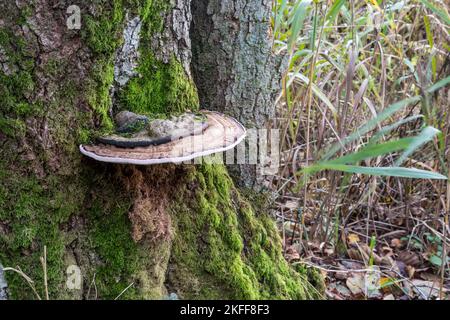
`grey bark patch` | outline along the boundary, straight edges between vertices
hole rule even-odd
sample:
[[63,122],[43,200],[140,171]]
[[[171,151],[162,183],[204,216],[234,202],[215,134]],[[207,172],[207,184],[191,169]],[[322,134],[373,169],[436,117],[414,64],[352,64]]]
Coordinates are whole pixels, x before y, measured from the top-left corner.
[[192,57],[191,47],[190,28],[192,18],[190,0],[173,0],[173,7],[166,15],[164,19],[164,28],[162,32],[153,35],[151,41],[151,45],[157,59],[166,63],[169,63],[174,56],[182,65],[186,74],[191,78],[191,70],[190,66]]
[[122,87],[133,77],[137,75],[136,69],[138,64],[139,52],[138,50],[140,41],[140,34],[142,23],[139,17],[135,17],[127,22],[126,26],[123,33],[123,37],[124,41],[123,45],[117,53],[116,56],[114,68],[114,77],[117,84]]
[[281,59],[272,54],[271,46],[270,25],[271,0],[192,0],[193,22],[191,32],[192,42],[194,79],[197,84],[202,105],[208,109],[222,112],[226,111],[243,123],[248,128],[254,127],[262,128],[275,112],[274,101],[276,94],[281,90]]
[[7,288],[8,288],[6,280],[4,276],[4,272],[2,264],[0,262],[0,300],[6,300],[8,299]]
[[[192,0],[192,8],[193,22],[191,28],[193,77],[198,89],[200,102],[203,108],[221,112],[231,115],[241,122],[247,128],[264,128],[269,120],[275,116],[274,100],[281,89],[281,80],[282,72],[288,60],[281,56],[276,56],[272,53],[271,46],[270,26],[271,0]],[[239,186],[248,187],[257,187],[261,177],[257,175],[257,165],[233,165],[228,167]]]
[[16,72],[17,71],[17,67],[9,64],[9,60],[5,50],[0,45],[0,71],[2,71],[5,75],[9,76]]

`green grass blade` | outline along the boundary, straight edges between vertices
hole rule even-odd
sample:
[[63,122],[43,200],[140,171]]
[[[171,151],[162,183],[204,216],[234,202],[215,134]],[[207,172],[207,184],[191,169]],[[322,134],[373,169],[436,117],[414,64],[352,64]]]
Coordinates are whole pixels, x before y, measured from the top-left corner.
[[303,0],[295,7],[294,18],[291,27],[291,34],[288,43],[288,51],[291,52],[296,41],[302,28],[308,12],[308,10],[312,1],[313,0]]
[[415,115],[400,120],[393,124],[384,127],[379,131],[369,140],[369,144],[374,144],[380,140],[382,136],[387,134],[404,124],[418,119],[424,118],[424,116],[422,115]]
[[328,20],[332,22],[334,22],[334,21],[342,6],[345,4],[346,0],[335,0],[332,5],[326,17],[326,20]]
[[380,144],[373,145],[369,145],[363,148],[359,151],[355,153],[343,156],[339,158],[328,161],[325,163],[340,164],[348,164],[360,162],[360,161],[388,154],[392,152],[408,149],[411,144],[414,140],[414,138],[405,138],[394,141],[391,141]]
[[420,147],[433,139],[436,135],[440,133],[440,131],[433,127],[429,126],[422,130],[422,131],[419,135],[413,138],[410,144],[402,155],[395,161],[395,166],[399,166],[415,151]]
[[284,17],[284,12],[286,8],[287,4],[287,0],[282,0],[280,5],[279,5],[277,13],[275,19],[274,30],[274,34],[276,34],[279,30],[282,20]]
[[324,170],[333,170],[357,174],[363,174],[377,176],[387,176],[407,178],[418,179],[432,179],[447,180],[447,177],[438,173],[419,169],[412,168],[392,167],[366,167],[349,165],[335,164],[318,164],[304,169],[304,173],[312,173]]
[[319,17],[318,12],[318,8],[316,4],[313,17],[313,32],[311,33],[310,40],[310,48],[313,52],[315,50],[315,46],[317,30],[318,21]]
[[[389,106],[384,110],[376,117],[370,120],[363,126],[345,138],[341,140],[342,144],[345,145],[358,139],[363,135],[374,129],[378,124],[385,120],[398,111],[413,103],[417,102],[421,100],[421,96],[417,96],[412,98],[408,98],[400,101]],[[342,147],[341,143],[335,143],[325,154],[321,160],[328,160],[339,151]]]
[[442,79],[428,88],[426,89],[427,93],[431,94],[445,86],[449,84],[450,84],[450,76],[446,77],[447,78]]
[[[312,90],[315,95],[332,111],[333,115],[335,115],[336,117],[337,111],[333,104],[332,103],[325,94],[318,86],[313,83],[311,87]],[[300,73],[296,73],[294,76],[300,80],[307,85],[309,85],[309,78],[304,75]]]
[[419,0],[423,5],[429,9],[441,19],[445,24],[450,25],[450,16],[447,11],[444,10],[446,9],[440,8],[434,4],[430,1],[426,0]]

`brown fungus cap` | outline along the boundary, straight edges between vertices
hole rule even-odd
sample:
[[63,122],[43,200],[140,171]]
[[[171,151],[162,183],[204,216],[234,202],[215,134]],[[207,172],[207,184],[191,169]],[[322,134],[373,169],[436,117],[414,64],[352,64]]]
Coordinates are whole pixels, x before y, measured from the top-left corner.
[[199,130],[195,128],[193,130],[194,134],[182,137],[177,137],[170,139],[165,143],[155,145],[141,146],[130,148],[126,148],[104,143],[100,143],[91,145],[80,145],[80,149],[81,153],[98,161],[104,162],[128,164],[146,165],[166,163],[177,163],[212,154],[225,151],[233,148],[245,138],[246,130],[238,121],[231,117],[216,112],[208,111],[201,112],[206,116],[206,125],[201,126]]

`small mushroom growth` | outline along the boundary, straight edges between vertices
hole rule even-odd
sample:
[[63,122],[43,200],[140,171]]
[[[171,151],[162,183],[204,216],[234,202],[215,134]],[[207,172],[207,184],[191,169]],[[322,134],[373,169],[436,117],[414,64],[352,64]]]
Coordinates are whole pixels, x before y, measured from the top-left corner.
[[116,163],[145,165],[167,163],[177,163],[212,154],[225,151],[233,148],[245,138],[246,132],[245,128],[235,119],[226,115],[210,111],[204,111],[197,113],[185,113],[179,116],[166,119],[159,119],[151,120],[145,116],[126,111],[122,111],[115,116],[117,129],[114,134],[98,138],[96,144],[80,145],[81,153],[98,161]]

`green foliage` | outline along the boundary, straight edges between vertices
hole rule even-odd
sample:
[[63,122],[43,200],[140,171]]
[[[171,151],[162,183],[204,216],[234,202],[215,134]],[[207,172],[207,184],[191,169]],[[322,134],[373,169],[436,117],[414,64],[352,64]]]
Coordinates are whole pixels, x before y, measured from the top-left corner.
[[[446,197],[449,173],[449,142],[448,83],[448,53],[450,49],[448,38],[449,15],[443,1],[424,0],[386,1],[355,1],[339,0],[314,2],[277,0],[272,20],[275,39],[273,46],[274,50],[290,56],[288,69],[284,75],[282,96],[278,107],[281,130],[281,148],[287,159],[274,186],[280,196],[300,198],[304,211],[314,216],[313,225],[302,215],[299,223],[304,241],[315,239],[331,243],[339,256],[348,254],[343,235],[353,232],[363,217],[370,217],[365,227],[368,245],[372,229],[387,237],[387,231],[379,231],[377,224],[386,218],[385,213],[392,214],[401,203],[406,204],[406,218],[398,223],[417,236],[425,230],[418,228],[424,219],[441,231],[444,224],[445,205],[438,200]],[[443,264],[441,251],[421,252],[436,269]],[[430,202],[409,204],[408,200],[416,197],[426,199]],[[437,276],[448,277],[448,269],[442,268]],[[292,175],[290,165],[303,167]],[[418,220],[414,212],[424,212]],[[390,177],[413,178],[417,180],[399,179]],[[397,224],[390,231],[400,228]]]
[[[102,204],[98,202],[94,203],[90,211],[91,219],[89,226],[90,239],[93,245],[93,249],[97,252],[102,262],[99,267],[95,270],[98,289],[103,299],[113,299],[119,295],[121,291],[127,287],[133,276],[145,263],[144,254],[143,249],[136,244],[131,237],[130,232],[130,222],[127,215],[131,203],[121,196],[122,203],[113,208],[104,208]],[[139,293],[136,287],[128,289],[123,298],[129,298],[136,297]],[[116,197],[118,196],[107,191],[106,196]]]
[[292,21],[289,28],[291,32],[288,42],[288,51],[291,52],[294,50],[294,44],[296,43],[300,33],[303,27],[304,22],[307,16],[312,0],[301,0],[296,3],[292,11],[293,11]]
[[[447,177],[438,173],[417,169],[412,169],[399,167],[406,159],[420,147],[434,138],[440,131],[430,126],[423,129],[422,133],[415,137],[411,138],[405,138],[394,141],[390,141],[379,144],[369,144],[363,147],[357,152],[353,153],[331,160],[329,159],[347,144],[361,137],[394,113],[407,106],[409,103],[420,100],[420,96],[414,98],[406,99],[387,107],[384,111],[361,128],[330,148],[318,163],[303,169],[300,173],[305,173],[309,175],[326,169],[352,173],[356,173],[381,176],[391,176],[408,178],[435,179],[447,179]],[[402,155],[394,162],[395,167],[364,167],[346,164],[354,164],[364,160],[386,155],[392,152],[404,150]]]
[[425,0],[418,0],[423,4],[440,18],[446,25],[450,25],[450,16],[448,12],[443,8],[436,5],[431,1]]

